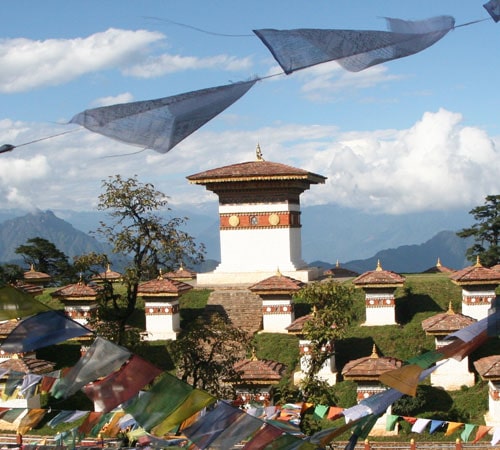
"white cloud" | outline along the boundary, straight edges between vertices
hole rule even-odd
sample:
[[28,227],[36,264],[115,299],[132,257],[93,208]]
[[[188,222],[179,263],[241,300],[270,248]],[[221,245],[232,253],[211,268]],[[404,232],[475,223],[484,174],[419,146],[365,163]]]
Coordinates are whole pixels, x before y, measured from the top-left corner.
[[304,83],[301,90],[305,97],[311,101],[320,102],[324,102],[336,100],[340,97],[345,96],[346,91],[351,92],[356,90],[372,88],[372,87],[399,79],[401,77],[390,74],[386,65],[378,65],[356,73],[348,72],[335,62],[329,62],[308,68],[306,71],[297,72],[297,74]]
[[[63,209],[88,210],[94,207],[101,189],[101,181],[112,175],[132,176],[137,174],[141,181],[150,182],[169,196],[172,204],[193,205],[216,200],[215,196],[203,188],[189,184],[185,177],[207,169],[255,159],[255,147],[259,142],[265,159],[300,167],[329,177],[325,185],[313,186],[302,197],[304,205],[333,203],[374,212],[397,214],[414,211],[462,208],[467,211],[474,206],[482,204],[486,195],[500,193],[500,159],[494,141],[483,129],[464,125],[462,115],[442,109],[436,112],[427,112],[411,128],[400,130],[380,130],[372,132],[342,131],[335,126],[284,124],[243,131],[234,128],[223,132],[214,132],[208,127],[200,129],[165,155],[149,150],[136,154],[139,148],[119,143],[81,128],[76,132],[16,149],[12,152],[0,155],[0,205],[23,207],[30,205],[42,209]],[[6,121],[0,123],[0,142],[14,143],[31,141],[35,136],[47,136],[61,132],[61,127]]]
[[232,71],[247,70],[252,66],[251,58],[237,58],[226,55],[220,55],[202,58],[187,56],[164,54],[159,56],[150,56],[147,60],[129,68],[124,70],[124,74],[141,78],[153,78],[181,71],[197,69],[212,69]]
[[130,92],[126,92],[115,96],[110,96],[104,97],[97,99],[92,102],[92,106],[96,107],[107,106],[117,104],[127,103],[132,101],[134,97]]
[[144,59],[151,44],[164,39],[164,34],[142,30],[133,31],[114,29],[108,29],[107,31],[96,33],[85,38],[65,39],[49,39],[41,41],[36,41],[24,38],[8,39],[0,39],[0,92],[9,93],[26,91],[44,86],[55,85],[67,82],[87,73],[118,67],[124,68]]

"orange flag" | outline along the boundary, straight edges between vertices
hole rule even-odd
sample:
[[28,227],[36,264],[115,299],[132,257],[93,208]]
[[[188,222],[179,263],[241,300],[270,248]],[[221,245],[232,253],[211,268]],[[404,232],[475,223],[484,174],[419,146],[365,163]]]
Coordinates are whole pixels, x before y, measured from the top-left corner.
[[453,434],[456,431],[461,428],[464,424],[459,422],[448,422],[448,426],[446,432],[445,431],[445,436],[449,436]]
[[476,433],[475,440],[474,438],[473,443],[476,443],[489,432],[492,427],[490,426],[479,425],[477,430]]

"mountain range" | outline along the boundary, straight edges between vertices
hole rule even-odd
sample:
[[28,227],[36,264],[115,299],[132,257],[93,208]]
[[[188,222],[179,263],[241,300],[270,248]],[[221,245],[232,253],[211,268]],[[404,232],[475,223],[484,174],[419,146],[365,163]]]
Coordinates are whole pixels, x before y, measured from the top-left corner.
[[[303,258],[310,266],[331,267],[340,262],[341,266],[361,273],[376,268],[377,261],[381,261],[384,269],[402,273],[421,272],[435,265],[438,257],[446,267],[458,269],[469,264],[465,257],[465,251],[473,242],[456,237],[456,230],[472,225],[470,217],[464,211],[448,212],[432,212],[401,215],[373,215],[332,205],[324,205],[302,208],[302,238]],[[32,237],[42,237],[53,243],[70,258],[91,251],[108,254],[113,259],[110,248],[90,235],[89,231],[95,230],[105,217],[101,212],[49,211],[37,211],[30,213],[13,210],[0,210],[0,262],[20,262],[19,255],[15,254],[15,249]],[[220,258],[219,243],[219,227],[217,204],[213,203],[191,210],[176,208],[168,214],[173,217],[188,217],[185,230],[206,246],[207,263],[203,265],[203,270],[210,270]]]

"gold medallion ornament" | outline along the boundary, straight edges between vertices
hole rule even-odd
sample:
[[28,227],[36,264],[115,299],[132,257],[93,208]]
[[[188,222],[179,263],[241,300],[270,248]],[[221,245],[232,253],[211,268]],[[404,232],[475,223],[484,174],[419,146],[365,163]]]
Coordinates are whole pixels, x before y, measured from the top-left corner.
[[280,220],[279,216],[276,214],[274,213],[270,215],[268,219],[270,224],[274,226],[279,224]]
[[233,227],[235,227],[239,225],[240,221],[238,216],[234,215],[233,215],[229,217],[229,224]]

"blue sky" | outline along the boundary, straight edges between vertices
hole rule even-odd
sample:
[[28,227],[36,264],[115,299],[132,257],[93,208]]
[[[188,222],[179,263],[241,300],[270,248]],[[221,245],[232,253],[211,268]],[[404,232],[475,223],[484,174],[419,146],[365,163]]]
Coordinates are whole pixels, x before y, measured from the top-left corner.
[[303,204],[337,204],[376,213],[402,214],[407,212],[456,209],[467,209],[482,203],[486,195],[498,193],[500,182],[498,103],[496,91],[500,26],[490,19],[481,1],[376,1],[320,0],[300,1],[256,0],[252,2],[184,0],[30,1],[3,2],[0,43],[0,142],[18,145],[79,127],[66,124],[74,114],[94,106],[163,97],[282,72],[267,49],[252,33],[252,29],[333,28],[386,30],[384,16],[415,21],[443,14],[454,16],[457,25],[484,18],[489,20],[453,30],[440,41],[419,54],[351,74],[334,62],[258,82],[244,97],[165,155],[149,150],[133,155],[138,149],[83,130],[24,146],[0,156],[0,208],[92,210],[101,190],[101,180],[118,173],[152,183],[170,197],[172,204],[201,206],[216,199],[200,187],[190,185],[184,177],[203,170],[254,159],[258,142],[266,159],[304,168],[329,177],[325,186],[315,186],[303,196]]

